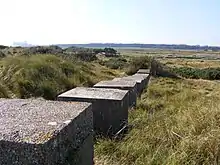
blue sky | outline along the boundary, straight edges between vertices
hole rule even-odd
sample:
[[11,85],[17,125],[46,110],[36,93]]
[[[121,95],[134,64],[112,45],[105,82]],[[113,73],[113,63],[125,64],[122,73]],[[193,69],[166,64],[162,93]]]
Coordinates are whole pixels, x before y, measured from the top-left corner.
[[144,43],[167,44],[183,44],[220,45],[220,0],[0,0],[0,4],[1,8],[0,13],[1,22],[0,31],[0,44],[5,44],[9,45],[16,41],[26,41],[32,44],[45,44],[68,43],[112,42],[121,43]]

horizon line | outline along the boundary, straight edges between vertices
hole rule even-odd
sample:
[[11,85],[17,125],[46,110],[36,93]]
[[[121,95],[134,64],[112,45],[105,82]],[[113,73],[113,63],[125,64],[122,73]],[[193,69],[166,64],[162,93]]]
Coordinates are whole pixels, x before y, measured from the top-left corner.
[[[122,43],[120,42],[121,43],[113,42],[97,42],[81,43],[67,43],[51,44],[36,44],[28,43],[27,41],[23,41],[19,42],[19,41],[17,42],[15,41],[11,44],[7,46],[13,46],[17,45],[14,43],[26,44],[30,46],[43,46],[60,45],[81,45],[98,44],[120,44],[125,45],[125,44],[142,45],[174,45],[181,46],[179,45],[188,46],[194,46],[207,47],[205,46],[210,47],[220,47],[220,45],[216,45],[200,44],[175,44],[171,43],[173,44],[163,43],[164,44],[160,43],[161,44],[157,43],[158,44],[152,43],[141,43],[129,42],[125,43],[127,42]],[[8,44],[0,44],[1,45],[5,45],[5,46]]]
[[129,44],[144,45],[178,45],[193,46],[197,46],[204,47],[202,46],[215,47],[220,47],[220,45],[213,45],[203,44],[205,45],[199,44],[170,44],[162,43],[164,44],[159,43],[161,44],[157,43],[159,44],[151,43],[131,43],[133,42],[129,43],[118,43],[114,42],[116,43],[112,42],[94,42],[89,43],[74,43],[70,44],[72,43],[68,44],[49,44],[52,45],[81,45],[96,44]]

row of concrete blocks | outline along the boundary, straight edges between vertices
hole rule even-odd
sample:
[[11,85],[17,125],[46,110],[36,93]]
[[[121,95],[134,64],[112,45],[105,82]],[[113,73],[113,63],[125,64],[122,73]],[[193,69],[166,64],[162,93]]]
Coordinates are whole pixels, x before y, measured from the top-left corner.
[[93,164],[93,135],[112,136],[122,129],[128,123],[128,111],[129,107],[135,106],[137,97],[143,91],[149,80],[149,73],[146,71],[130,76],[121,78],[117,78],[111,81],[103,81],[97,84],[92,88],[77,87],[58,96],[57,101],[49,101],[38,99],[0,99],[0,165],[67,165],[71,164],[84,165],[89,165]]

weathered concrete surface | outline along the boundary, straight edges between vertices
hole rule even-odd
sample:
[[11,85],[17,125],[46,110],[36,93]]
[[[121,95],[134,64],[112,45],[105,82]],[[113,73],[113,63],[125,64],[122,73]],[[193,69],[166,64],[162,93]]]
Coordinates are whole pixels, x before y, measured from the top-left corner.
[[134,77],[141,77],[145,80],[143,80],[143,85],[144,85],[142,90],[147,87],[150,77],[150,74],[141,74],[137,73],[132,76]]
[[108,136],[112,136],[113,135],[123,127],[128,121],[128,116],[129,98],[128,91],[126,90],[113,89],[105,88],[92,88],[78,87],[59,95],[57,99],[61,101],[72,101],[91,102],[93,107],[93,119],[95,133],[98,135]]
[[137,72],[137,73],[142,74],[150,74],[150,69],[139,69]]
[[119,81],[102,81],[94,85],[94,88],[111,88],[124,90],[128,90],[129,92],[129,106],[131,107],[136,106],[137,96],[137,83],[133,81],[123,81],[117,80]]
[[[92,138],[88,138],[93,135],[93,124],[92,107],[90,103],[64,102],[60,102],[28,99],[24,100],[20,99],[0,99],[0,165],[53,165],[78,164],[76,165],[92,164],[93,160],[93,143]],[[89,146],[82,154],[78,155],[81,149],[84,145]],[[73,156],[76,155],[81,156],[77,160],[87,159],[86,163],[82,161],[75,161],[76,157]]]
[[116,78],[112,80],[115,81],[119,81],[117,80],[124,81],[132,81],[137,83],[137,87],[138,95],[140,95],[141,94],[144,87],[144,85],[145,81],[143,80],[145,80],[143,76],[132,76],[134,75],[125,77],[120,78]]
[[69,158],[70,159],[69,162],[71,162],[71,165],[74,164],[79,165],[77,164],[84,165],[93,165],[94,149],[93,145],[94,143],[93,139],[93,135],[89,135],[84,141],[83,143],[77,152],[73,153],[69,153],[71,154]]
[[[115,78],[111,81],[120,81],[125,79],[121,79],[124,77],[121,77],[117,78],[119,77]],[[135,82],[137,81],[132,81]]]

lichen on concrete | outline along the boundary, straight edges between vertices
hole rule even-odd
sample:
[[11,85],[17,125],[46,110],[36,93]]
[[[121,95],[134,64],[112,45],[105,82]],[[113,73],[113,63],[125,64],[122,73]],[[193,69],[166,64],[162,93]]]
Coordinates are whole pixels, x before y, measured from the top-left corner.
[[107,87],[105,88],[112,87],[118,87],[119,89],[126,88],[134,88],[136,84],[136,82],[129,81],[125,82],[127,81],[120,81],[120,79],[116,81],[102,81],[94,85],[94,87]]
[[118,79],[119,80],[109,81],[102,81],[94,85],[95,88],[112,88],[117,89],[128,90],[129,92],[129,106],[132,107],[136,105],[137,95],[137,83],[134,81],[125,81]]
[[137,73],[142,74],[150,74],[150,69],[139,69],[137,72]]
[[14,165],[33,164],[40,165],[48,164],[52,165],[57,164],[62,164],[66,158],[67,153],[75,149],[77,153],[77,148],[80,148],[81,144],[85,138],[92,134],[93,124],[92,111],[90,103],[75,103],[48,101],[44,100],[24,99],[0,99],[0,164],[9,165]]
[[123,90],[123,91],[118,89],[114,89],[104,88],[105,89],[99,88],[91,88],[81,87],[77,87],[62,94],[57,97],[59,98],[63,98],[61,97],[69,98],[67,97],[74,98],[72,97],[81,98],[99,99],[112,100],[122,100],[127,93],[128,91]]

